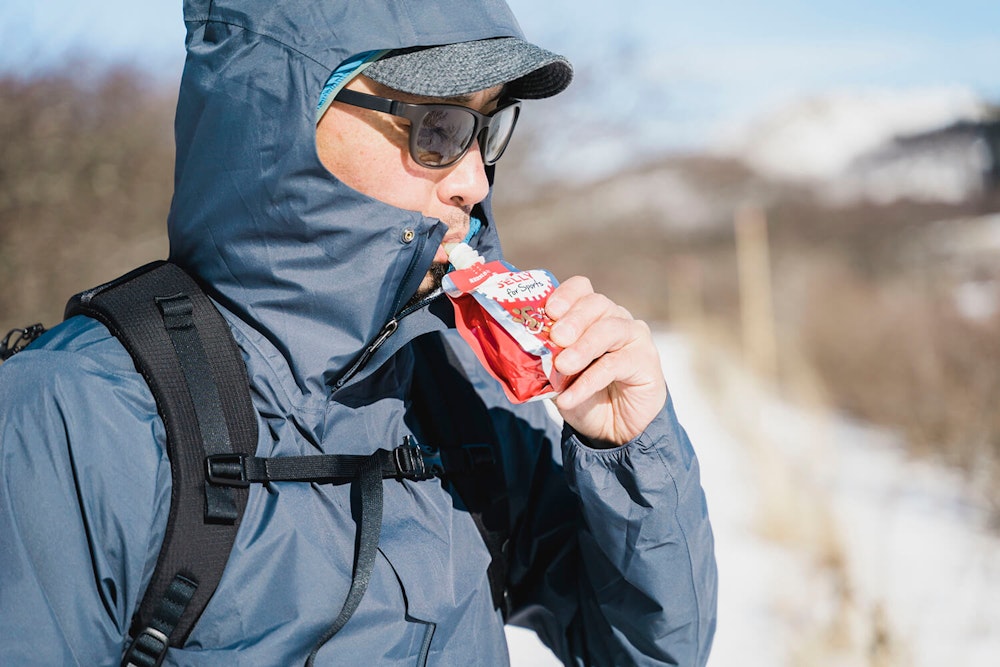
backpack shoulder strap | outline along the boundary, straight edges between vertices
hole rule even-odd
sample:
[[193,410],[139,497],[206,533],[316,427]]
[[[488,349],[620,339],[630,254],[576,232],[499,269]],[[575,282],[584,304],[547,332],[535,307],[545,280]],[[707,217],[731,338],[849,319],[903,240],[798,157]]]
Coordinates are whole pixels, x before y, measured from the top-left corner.
[[114,281],[75,296],[66,306],[66,317],[83,314],[99,320],[121,341],[149,386],[166,429],[168,454],[172,473],[172,494],[165,535],[151,580],[129,630],[134,639],[121,664],[158,666],[169,646],[182,646],[215,590],[225,568],[248,497],[248,489],[209,483],[206,473],[206,457],[219,454],[254,455],[257,447],[257,424],[244,362],[226,321],[195,281],[176,265],[162,261],[146,265]]

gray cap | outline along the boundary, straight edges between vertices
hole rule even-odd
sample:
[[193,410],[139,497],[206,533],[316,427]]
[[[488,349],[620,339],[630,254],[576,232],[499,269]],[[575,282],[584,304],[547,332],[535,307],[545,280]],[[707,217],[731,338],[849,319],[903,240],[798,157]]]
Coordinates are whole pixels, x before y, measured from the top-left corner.
[[503,37],[435,46],[395,50],[368,66],[362,74],[381,84],[399,91],[415,95],[433,97],[451,97],[464,95],[503,84],[508,84],[507,95],[520,99],[538,99],[552,96],[564,90],[570,83],[573,73],[571,65],[566,58],[514,37]]

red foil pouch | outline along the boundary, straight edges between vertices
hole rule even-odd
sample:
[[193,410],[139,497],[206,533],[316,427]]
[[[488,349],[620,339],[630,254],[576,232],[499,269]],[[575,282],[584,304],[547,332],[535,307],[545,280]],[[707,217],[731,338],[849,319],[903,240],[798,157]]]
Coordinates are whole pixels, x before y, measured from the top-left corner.
[[500,382],[508,398],[515,403],[552,397],[564,389],[571,379],[557,372],[553,361],[562,349],[551,342],[548,335],[552,322],[545,313],[544,307],[547,299],[558,283],[549,271],[541,270],[520,271],[503,262],[495,261],[452,271],[444,277],[442,285],[454,305],[457,329],[492,376]]

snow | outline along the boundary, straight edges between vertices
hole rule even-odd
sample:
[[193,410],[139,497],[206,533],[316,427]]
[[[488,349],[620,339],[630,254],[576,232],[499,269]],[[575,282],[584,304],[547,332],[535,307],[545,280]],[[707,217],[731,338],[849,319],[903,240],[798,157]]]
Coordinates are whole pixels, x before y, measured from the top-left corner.
[[562,663],[544,646],[532,631],[514,626],[507,626],[506,631],[510,656],[510,664],[514,667],[562,667]]
[[935,130],[963,120],[982,120],[987,108],[981,97],[970,88],[962,86],[939,86],[905,90],[872,88],[834,91],[793,100],[732,131],[719,142],[718,149],[725,153],[739,155],[764,174],[798,180],[825,180],[841,175],[861,156],[889,143],[894,138]]
[[[697,449],[713,524],[720,575],[719,625],[709,667],[773,667],[807,665],[850,667],[940,666],[995,667],[1000,661],[1000,538],[989,529],[986,510],[971,497],[958,476],[933,464],[909,459],[893,434],[851,421],[817,408],[808,409],[782,401],[719,350],[709,349],[682,334],[663,332],[656,338],[677,412]],[[528,630],[507,629],[513,666],[541,667],[559,664]]]

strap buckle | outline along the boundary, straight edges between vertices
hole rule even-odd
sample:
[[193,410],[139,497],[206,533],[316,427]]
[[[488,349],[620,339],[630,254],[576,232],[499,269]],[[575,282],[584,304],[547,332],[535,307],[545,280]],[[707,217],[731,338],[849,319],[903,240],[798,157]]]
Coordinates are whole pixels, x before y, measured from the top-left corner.
[[246,464],[246,455],[241,453],[220,453],[206,456],[205,461],[206,477],[208,482],[214,485],[245,488],[251,484],[247,477]]
[[7,359],[23,349],[46,331],[45,327],[40,322],[27,327],[19,329],[17,328],[10,330],[0,341],[0,361]]
[[399,477],[415,481],[421,481],[431,479],[443,472],[440,455],[435,449],[422,447],[413,443],[413,439],[408,435],[404,440],[404,444],[397,447],[392,451],[392,457]]

